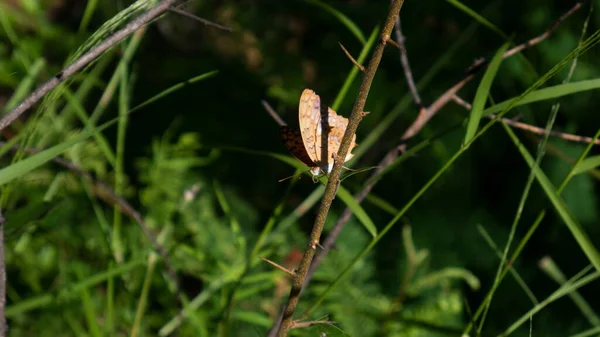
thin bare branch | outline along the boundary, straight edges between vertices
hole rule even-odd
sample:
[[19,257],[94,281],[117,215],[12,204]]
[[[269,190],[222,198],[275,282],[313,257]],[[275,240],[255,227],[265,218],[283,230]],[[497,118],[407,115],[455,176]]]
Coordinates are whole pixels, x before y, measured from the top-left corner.
[[168,10],[174,13],[181,15],[199,22],[207,26],[212,27],[229,32],[231,32],[234,30],[232,28],[222,25],[213,22],[199,17],[179,8],[175,7],[170,7]]
[[281,126],[287,125],[279,115],[266,100],[261,100],[262,105],[272,118]]
[[365,70],[364,66],[363,66],[354,59],[344,46],[340,43],[339,44],[341,48],[349,59],[360,71],[364,73],[365,71]]
[[397,48],[397,49],[401,51],[405,50],[405,48],[399,44],[394,40],[390,38],[387,42],[388,43],[393,46]]
[[[600,140],[595,140],[591,137],[582,136],[573,134],[567,133],[551,130],[548,135],[570,141],[585,143],[589,143],[593,142],[595,144],[600,145]],[[543,128],[524,123],[511,119],[502,117],[500,120],[510,126],[530,132],[542,136],[546,134],[546,130]],[[462,106],[467,110],[471,110],[471,104],[465,101],[461,98],[455,95],[453,99],[456,103]],[[492,114],[491,114],[487,117],[491,119],[497,118]]]
[[101,43],[83,55],[36,89],[14,108],[3,116],[0,122],[0,131],[9,125],[21,115],[35,104],[49,92],[67,79],[74,75],[109,49],[143,26],[167,11],[174,5],[177,0],[164,0],[157,5],[132,21],[122,29],[116,32]]
[[271,265],[276,268],[280,270],[293,277],[297,276],[296,275],[295,271],[291,270],[288,269],[274,262],[263,257],[260,257],[260,259]]
[[423,106],[422,101],[418,93],[414,80],[409,62],[407,53],[405,45],[405,37],[402,32],[401,27],[401,22],[400,17],[397,17],[395,25],[395,36],[397,47],[400,52],[400,59],[407,83],[414,102],[420,110]]
[[345,131],[331,172],[328,177],[328,181],[324,193],[310,236],[309,241],[293,281],[288,300],[285,306],[283,317],[276,336],[281,337],[286,337],[293,326],[293,315],[299,300],[304,281],[316,251],[316,246],[319,242],[328,213],[337,191],[339,184],[343,161],[348,152],[354,135],[362,118],[363,112],[372,82],[382,57],[385,48],[404,0],[394,0],[391,5],[377,44],[374,49],[370,60],[363,77],[356,100],[349,118],[348,126]]
[[315,325],[322,324],[333,325],[335,322],[327,320],[314,320],[312,321],[304,321],[306,322],[296,321],[294,322],[293,329],[297,329],[310,327]]

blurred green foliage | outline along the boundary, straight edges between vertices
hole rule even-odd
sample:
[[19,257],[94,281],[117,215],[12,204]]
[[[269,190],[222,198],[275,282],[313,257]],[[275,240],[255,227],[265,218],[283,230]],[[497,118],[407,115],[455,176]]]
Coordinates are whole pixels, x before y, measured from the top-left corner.
[[[265,111],[260,100],[267,100],[288,124],[297,124],[297,102],[303,88],[311,88],[345,117],[351,109],[362,77],[340,49],[339,42],[356,58],[364,49],[365,65],[389,2],[312,0],[287,2],[285,1],[188,1],[181,9],[234,29],[229,33],[171,12],[118,45],[60,87],[2,133],[0,177],[18,162],[33,158],[17,176],[1,186],[0,208],[7,221],[4,227],[7,281],[7,320],[11,336],[163,336],[178,331],[181,336],[265,336],[289,294],[290,276],[260,260],[261,256],[290,269],[297,267],[318,207],[307,209],[303,204],[315,189],[312,206],[323,189],[307,176],[278,182],[304,166],[288,157],[278,137],[278,126]],[[544,208],[548,212],[516,261],[510,261],[518,275],[509,274],[495,292],[480,334],[484,336],[500,335],[528,311],[559,287],[537,264],[548,255],[569,279],[591,263],[538,182],[534,181],[520,217],[515,215],[531,169],[501,126],[492,126],[438,179],[364,258],[356,258],[373,239],[363,225],[370,220],[379,232],[443,165],[449,162],[465,138],[469,113],[450,101],[407,146],[420,149],[389,171],[362,204],[363,216],[352,217],[302,295],[296,317],[317,324],[291,332],[295,336],[459,336],[492,287],[515,216],[518,221],[511,254]],[[516,45],[541,34],[574,4],[508,0],[489,2],[405,2],[401,11],[402,28],[412,71],[426,107],[463,77],[467,68],[479,57],[490,59],[509,37]],[[158,2],[154,1],[9,0],[0,2],[0,105],[5,113],[64,66]],[[387,47],[364,109],[370,112],[357,129],[357,159],[347,163],[356,169],[373,166],[394,147],[420,110],[411,102],[397,48]],[[486,107],[519,96],[578,46],[588,15],[586,39],[600,28],[599,0],[592,0],[558,26],[551,36],[519,55],[504,60],[481,100]],[[554,130],[592,137],[599,129],[597,90],[577,89],[575,94],[519,106],[505,117],[544,128],[554,103],[561,102]],[[578,291],[588,308],[566,296],[540,310],[511,335],[568,336],[594,328],[600,288],[593,282]],[[560,194],[567,210],[595,247],[599,246],[597,166],[591,158]],[[550,136],[540,169],[557,188],[587,145]],[[166,263],[142,229],[93,179],[105,182],[133,206],[170,258]],[[579,56],[571,83],[600,77],[597,46]],[[91,175],[83,175],[56,162],[38,161],[31,149],[45,149],[62,145],[62,157]],[[372,170],[344,179],[343,186],[353,194],[361,190]],[[517,134],[534,158],[541,136],[516,129]],[[327,234],[348,203],[337,197],[326,222]],[[458,93],[466,101],[473,102],[483,71]],[[543,86],[560,85],[568,76],[569,64]],[[178,272],[180,290],[169,273],[167,263]],[[83,135],[106,122],[114,123],[101,132]],[[493,250],[478,228],[483,228],[497,247]],[[328,290],[347,266],[350,273]],[[489,121],[483,115],[479,127]]]

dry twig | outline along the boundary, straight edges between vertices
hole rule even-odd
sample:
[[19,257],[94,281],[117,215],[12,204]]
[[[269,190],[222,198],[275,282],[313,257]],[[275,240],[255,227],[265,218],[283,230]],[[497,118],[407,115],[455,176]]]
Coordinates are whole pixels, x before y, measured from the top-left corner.
[[364,73],[365,71],[365,70],[364,66],[363,66],[354,59],[344,46],[340,43],[339,44],[340,46],[343,51],[348,58],[360,71]]

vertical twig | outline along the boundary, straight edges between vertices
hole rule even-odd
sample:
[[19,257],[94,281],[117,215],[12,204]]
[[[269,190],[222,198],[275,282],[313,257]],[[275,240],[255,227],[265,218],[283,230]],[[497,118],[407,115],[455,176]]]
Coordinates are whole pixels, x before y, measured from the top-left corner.
[[395,27],[395,34],[396,42],[399,46],[400,55],[400,59],[407,83],[414,102],[418,106],[419,110],[423,108],[423,104],[418,92],[411,70],[405,45],[405,37],[402,32],[401,27],[401,21],[399,15],[396,20]]
[[391,5],[377,45],[374,50],[370,61],[365,71],[358,95],[349,118],[349,122],[344,134],[339,150],[335,158],[334,163],[313,227],[308,244],[294,278],[288,299],[284,309],[282,321],[277,333],[277,337],[285,337],[295,324],[292,317],[298,303],[303,284],[321,237],[326,218],[338,188],[343,161],[349,150],[352,139],[362,118],[365,104],[374,77],[382,57],[386,45],[391,33],[404,0],[394,0]]

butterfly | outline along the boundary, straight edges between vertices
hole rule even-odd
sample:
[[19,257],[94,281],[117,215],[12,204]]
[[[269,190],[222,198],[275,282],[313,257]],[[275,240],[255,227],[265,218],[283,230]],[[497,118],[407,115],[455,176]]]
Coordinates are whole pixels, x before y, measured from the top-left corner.
[[[309,167],[310,171],[314,178],[322,173],[327,175],[331,172],[334,161],[334,157],[337,153],[341,144],[342,139],[348,124],[348,119],[339,115],[333,110],[322,103],[319,96],[312,90],[306,88],[302,93],[299,104],[299,122],[300,130],[287,126],[280,127],[280,134],[284,144],[295,157]],[[345,158],[344,163],[353,157],[352,150],[357,145],[355,141],[357,135],[353,135],[351,144],[348,153]]]

